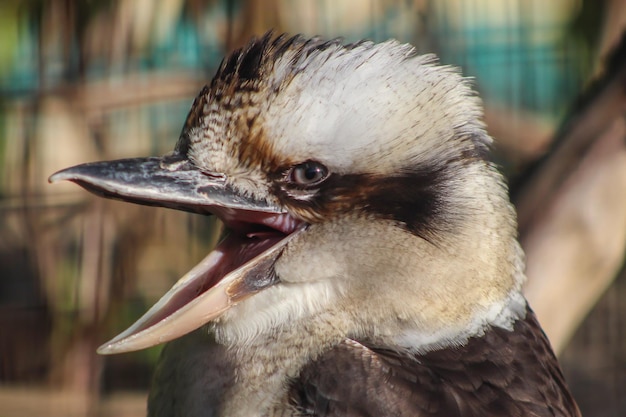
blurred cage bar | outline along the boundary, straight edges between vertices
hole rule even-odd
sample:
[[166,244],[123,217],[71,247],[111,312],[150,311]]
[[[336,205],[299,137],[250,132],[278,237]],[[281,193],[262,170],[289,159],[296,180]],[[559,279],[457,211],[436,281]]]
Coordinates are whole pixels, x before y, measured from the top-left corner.
[[[209,80],[224,54],[267,30],[345,38],[347,42],[365,38],[381,41],[392,37],[415,45],[420,52],[437,52],[443,63],[460,66],[465,74],[473,77],[486,106],[486,123],[497,141],[497,161],[514,180],[549,149],[555,130],[603,58],[602,39],[615,13],[622,17],[626,11],[619,1],[571,0],[392,0],[298,1],[157,0],[153,1],[95,0],[89,2],[4,0],[0,10],[0,416],[115,416],[142,415],[151,372],[161,349],[103,358],[95,355],[96,346],[131,323],[207,252],[219,236],[220,227],[210,219],[167,210],[139,207],[94,198],[71,184],[48,186],[46,178],[58,169],[87,161],[166,153],[172,149],[195,93]],[[626,416],[626,286],[623,271],[572,337],[563,337],[562,363],[585,416]]]

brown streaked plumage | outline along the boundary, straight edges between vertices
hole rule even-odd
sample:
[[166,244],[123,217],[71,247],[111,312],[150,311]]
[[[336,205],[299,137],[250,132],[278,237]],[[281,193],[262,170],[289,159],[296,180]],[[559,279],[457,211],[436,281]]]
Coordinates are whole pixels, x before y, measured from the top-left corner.
[[550,416],[573,417],[580,416],[547,340],[522,295],[523,255],[516,239],[515,216],[500,175],[486,158],[491,139],[484,130],[480,103],[466,81],[453,68],[438,66],[433,56],[418,56],[412,47],[395,42],[351,44],[268,34],[225,58],[212,82],[195,100],[174,152],[161,158],[144,158],[87,164],[58,172],[50,180],[71,180],[100,195],[138,203],[218,215],[230,231],[218,247],[179,281],[154,307],[125,332],[99,348],[102,354],[120,353],[171,341],[163,352],[149,400],[149,416],[459,416]]

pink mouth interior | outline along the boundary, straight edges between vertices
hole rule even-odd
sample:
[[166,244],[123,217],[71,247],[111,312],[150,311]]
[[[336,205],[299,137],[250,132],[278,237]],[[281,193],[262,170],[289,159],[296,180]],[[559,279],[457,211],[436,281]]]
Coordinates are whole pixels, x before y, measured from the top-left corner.
[[278,214],[228,209],[224,211],[220,210],[215,212],[231,231],[227,237],[219,243],[212,253],[217,253],[221,254],[215,263],[208,268],[202,275],[185,286],[179,291],[147,322],[142,325],[143,329],[148,328],[166,318],[217,284],[228,274],[277,244],[297,229],[302,223],[286,213]]

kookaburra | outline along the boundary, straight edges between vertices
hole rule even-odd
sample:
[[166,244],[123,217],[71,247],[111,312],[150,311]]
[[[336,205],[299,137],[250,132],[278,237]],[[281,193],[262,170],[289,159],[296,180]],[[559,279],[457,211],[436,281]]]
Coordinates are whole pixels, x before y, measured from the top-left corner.
[[521,292],[524,275],[523,253],[516,238],[516,217],[501,176],[487,158],[492,140],[484,129],[480,100],[456,69],[438,65],[433,55],[417,55],[414,48],[391,40],[378,44],[366,41],[353,44],[268,34],[226,57],[212,81],[196,98],[173,152],[165,156],[89,163],[55,173],[50,181],[69,180],[106,197],[218,216],[229,231],[218,246],[185,276],[132,327],[100,348],[100,354],[127,352],[166,342],[148,404],[150,416],[499,416],[580,416],[551,347]]

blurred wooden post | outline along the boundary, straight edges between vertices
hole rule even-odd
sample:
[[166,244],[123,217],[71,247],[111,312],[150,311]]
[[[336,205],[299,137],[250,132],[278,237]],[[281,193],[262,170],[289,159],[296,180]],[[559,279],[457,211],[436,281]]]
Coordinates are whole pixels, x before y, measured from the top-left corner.
[[524,290],[557,352],[564,347],[578,325],[612,281],[622,264],[626,250],[626,123],[624,119],[626,112],[626,35],[609,59],[603,75],[579,104],[557,136],[554,149],[539,167],[517,196],[521,240],[527,254],[527,268],[528,282]]
[[529,279],[524,290],[557,352],[564,347],[579,324],[613,280],[621,266],[626,248],[626,141],[626,121],[617,118],[597,140],[580,165],[571,174],[565,183],[541,208],[541,218],[524,234],[522,242],[527,254],[527,274]]

